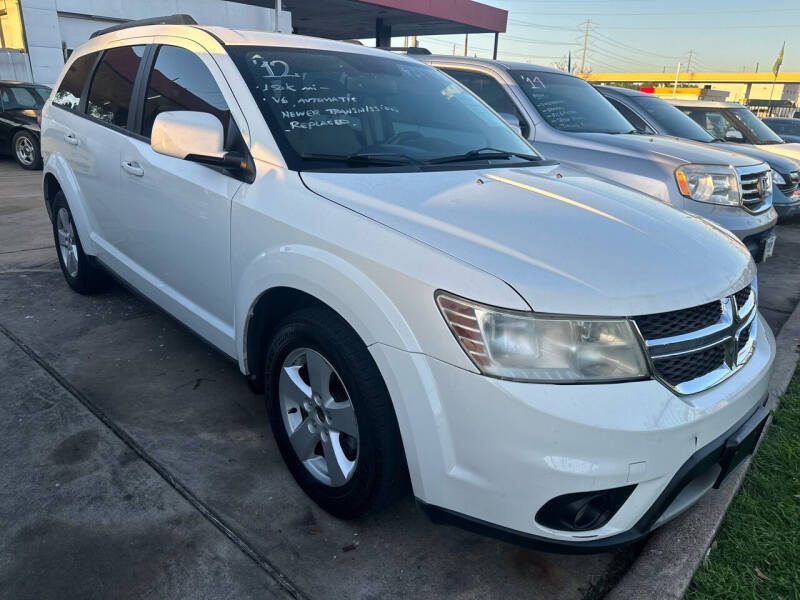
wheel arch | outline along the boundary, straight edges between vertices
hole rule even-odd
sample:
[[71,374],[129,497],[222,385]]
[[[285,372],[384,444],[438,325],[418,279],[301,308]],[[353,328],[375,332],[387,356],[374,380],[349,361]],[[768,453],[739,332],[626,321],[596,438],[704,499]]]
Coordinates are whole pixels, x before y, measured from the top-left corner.
[[89,215],[82,201],[82,197],[78,183],[71,169],[64,159],[59,154],[53,153],[48,158],[43,168],[43,197],[47,211],[51,221],[53,220],[52,205],[55,196],[59,191],[63,192],[72,215],[84,252],[88,255],[96,255],[95,245],[91,235],[93,228]]

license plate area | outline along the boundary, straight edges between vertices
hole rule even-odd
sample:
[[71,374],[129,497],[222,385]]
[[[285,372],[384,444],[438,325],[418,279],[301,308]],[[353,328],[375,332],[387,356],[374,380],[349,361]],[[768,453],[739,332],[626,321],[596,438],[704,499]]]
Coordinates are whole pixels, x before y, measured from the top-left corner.
[[765,261],[773,255],[776,239],[776,235],[773,234],[767,238],[764,242],[763,256],[762,260]]
[[727,476],[746,458],[753,453],[768,418],[770,411],[762,406],[752,415],[752,417],[730,436],[726,442],[720,462],[721,471],[713,487],[718,488]]

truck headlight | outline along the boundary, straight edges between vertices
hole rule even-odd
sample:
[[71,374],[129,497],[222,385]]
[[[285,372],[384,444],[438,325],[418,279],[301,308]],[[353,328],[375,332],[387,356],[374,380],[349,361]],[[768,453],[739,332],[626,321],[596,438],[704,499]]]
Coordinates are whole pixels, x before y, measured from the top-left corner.
[[781,186],[785,186],[787,183],[786,179],[782,175],[773,169],[771,172],[772,182],[774,185]]
[[484,305],[439,291],[435,297],[440,310],[456,339],[478,369],[485,375],[501,378],[534,382],[561,383],[603,382],[642,379],[650,375],[642,347],[630,321],[625,319],[573,318],[554,316],[538,316],[533,313],[506,310]]
[[715,204],[739,206],[741,198],[737,174],[732,167],[720,165],[707,165],[689,164],[678,168],[675,172],[676,181],[682,195],[696,201]]

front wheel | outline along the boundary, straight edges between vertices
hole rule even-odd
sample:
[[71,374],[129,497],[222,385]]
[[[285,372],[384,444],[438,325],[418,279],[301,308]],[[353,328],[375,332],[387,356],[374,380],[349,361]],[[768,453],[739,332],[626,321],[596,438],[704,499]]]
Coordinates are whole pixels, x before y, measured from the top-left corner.
[[391,400],[382,378],[367,348],[354,332],[338,315],[325,308],[311,308],[295,312],[279,325],[267,351],[265,365],[265,391],[271,427],[283,457],[298,484],[321,507],[338,518],[353,518],[386,505],[403,493],[407,487],[407,470],[399,432]]
[[26,131],[19,131],[12,137],[12,151],[16,160],[21,167],[28,170],[37,170],[42,168],[42,160],[38,138],[33,133]]
[[92,294],[107,289],[111,282],[110,277],[98,266],[91,261],[84,253],[73,219],[71,212],[63,192],[59,191],[54,198],[52,210],[53,216],[53,232],[59,263],[65,280],[72,289],[81,294]]

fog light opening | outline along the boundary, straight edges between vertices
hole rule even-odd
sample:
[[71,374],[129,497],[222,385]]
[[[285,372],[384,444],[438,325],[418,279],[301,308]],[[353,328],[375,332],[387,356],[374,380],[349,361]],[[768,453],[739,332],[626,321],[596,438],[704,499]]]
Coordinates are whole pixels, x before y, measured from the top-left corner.
[[618,488],[588,492],[582,492],[563,495],[550,500],[538,511],[535,518],[538,523],[549,528],[564,531],[588,531],[602,527],[612,518],[632,493],[635,485]]

